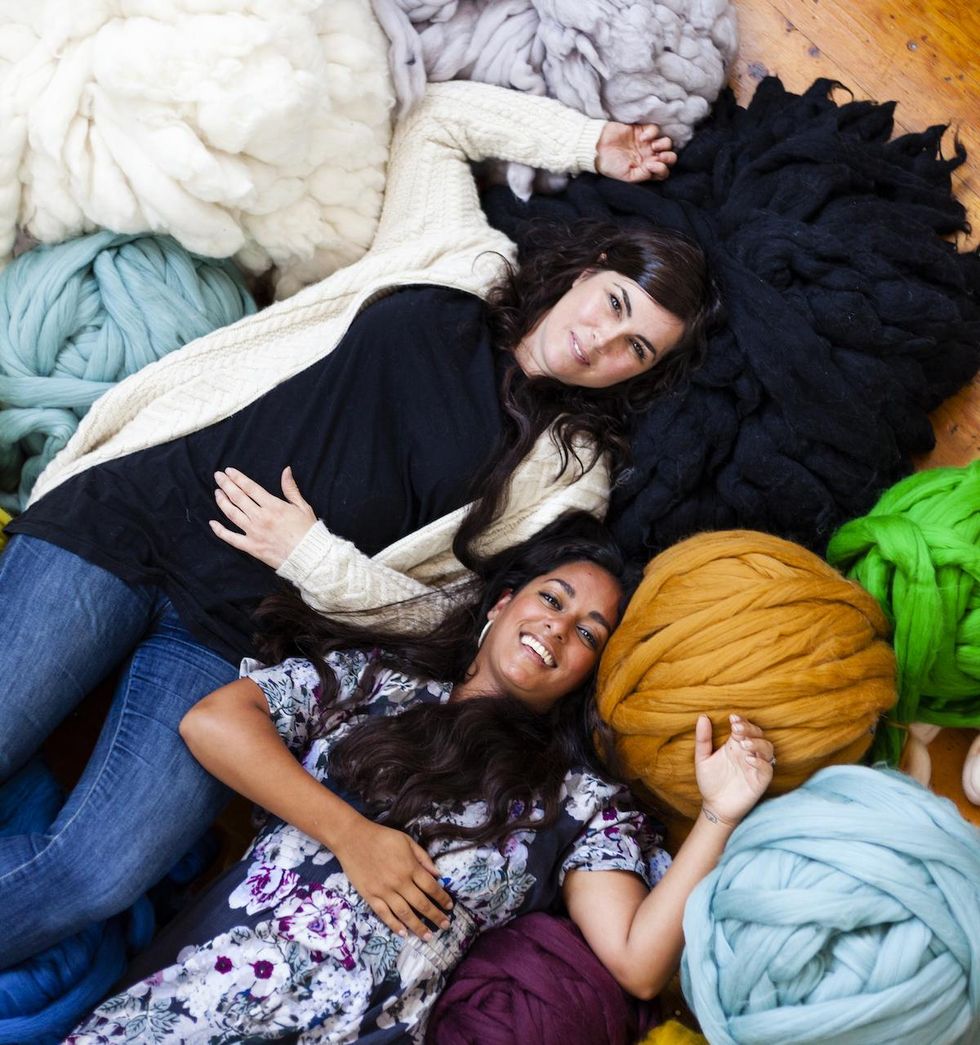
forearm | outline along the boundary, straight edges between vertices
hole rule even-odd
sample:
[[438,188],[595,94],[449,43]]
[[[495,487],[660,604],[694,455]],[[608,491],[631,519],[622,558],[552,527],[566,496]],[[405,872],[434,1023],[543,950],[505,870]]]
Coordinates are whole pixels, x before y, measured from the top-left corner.
[[[365,555],[354,544],[331,533],[321,521],[311,528],[278,569],[277,575],[295,584],[306,604],[324,614],[368,610],[431,594],[434,590],[403,573]],[[437,620],[446,607],[442,601],[436,599],[431,611]]]
[[202,699],[182,720],[179,731],[195,758],[214,776],[242,795],[331,849],[356,827],[361,818],[357,812],[308,773],[292,754],[275,728],[264,704],[260,688],[251,680],[242,679]]
[[595,170],[596,146],[606,121],[591,119],[555,101],[485,84],[458,81],[429,85],[424,99],[398,128],[392,144],[383,209],[373,249],[432,235],[434,229],[446,229],[467,242],[477,228],[486,228],[468,161],[492,158],[515,161],[563,173]]
[[650,998],[659,993],[677,967],[683,946],[682,922],[684,907],[693,889],[717,863],[732,828],[722,823],[710,823],[702,814],[664,876],[651,892],[633,873],[573,870],[566,876],[563,895],[570,914],[599,958],[625,990],[641,998]]
[[682,924],[684,908],[693,890],[717,864],[734,826],[709,822],[702,811],[663,878],[637,907],[624,942],[623,966],[631,971],[633,981],[625,987],[639,997],[650,998],[656,996],[669,980],[679,964],[684,942]]

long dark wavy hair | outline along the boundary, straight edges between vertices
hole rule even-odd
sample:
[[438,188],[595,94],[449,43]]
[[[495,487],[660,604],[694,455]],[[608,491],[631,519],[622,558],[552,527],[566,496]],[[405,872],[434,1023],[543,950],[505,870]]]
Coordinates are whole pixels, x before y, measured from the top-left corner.
[[[605,389],[583,388],[547,378],[527,378],[514,360],[504,373],[501,391],[504,425],[498,445],[473,485],[474,502],[458,532],[453,551],[468,565],[475,540],[498,515],[505,497],[510,476],[540,436],[552,423],[562,471],[569,466],[586,471],[604,454],[615,474],[629,464],[629,439],[633,418],[658,394],[673,387],[703,359],[708,330],[721,314],[720,298],[700,246],[679,232],[642,225],[621,226],[607,222],[582,220],[572,225],[550,222],[534,225],[524,242],[519,268],[506,264],[504,277],[488,296],[491,335],[496,348],[511,353],[584,272],[593,269],[610,269],[636,281],[653,299],[684,322],[684,333],[679,344],[645,373]],[[594,448],[586,461],[574,447],[589,444]]]
[[[572,765],[604,772],[593,742],[601,727],[592,697],[593,677],[541,714],[512,696],[488,696],[441,704],[421,704],[397,716],[366,718],[333,748],[328,766],[339,785],[363,797],[369,814],[388,826],[408,831],[424,846],[439,838],[456,840],[463,846],[497,842],[514,830],[548,827],[558,817],[561,783]],[[426,596],[400,604],[403,625],[383,631],[353,615],[331,620],[311,610],[294,594],[272,595],[258,612],[265,627],[258,640],[262,657],[273,662],[298,654],[318,665],[324,702],[336,694],[336,681],[324,666],[324,657],[335,650],[360,649],[377,650],[374,670],[393,669],[415,677],[457,683],[464,681],[478,649],[478,637],[490,609],[502,596],[569,562],[593,562],[613,575],[623,587],[623,603],[631,586],[619,549],[603,525],[585,512],[568,513],[527,542],[482,560],[478,577],[438,626],[425,628],[413,623]],[[418,823],[434,809],[476,799],[486,802],[487,819],[477,826],[463,827],[446,822]],[[545,815],[532,817],[536,800]]]

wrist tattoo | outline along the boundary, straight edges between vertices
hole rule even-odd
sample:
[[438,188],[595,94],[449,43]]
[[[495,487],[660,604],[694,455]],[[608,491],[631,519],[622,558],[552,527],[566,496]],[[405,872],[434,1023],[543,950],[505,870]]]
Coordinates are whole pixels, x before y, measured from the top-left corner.
[[735,826],[735,823],[719,816],[706,806],[702,804],[701,811],[707,820],[714,824],[721,824],[727,826]]

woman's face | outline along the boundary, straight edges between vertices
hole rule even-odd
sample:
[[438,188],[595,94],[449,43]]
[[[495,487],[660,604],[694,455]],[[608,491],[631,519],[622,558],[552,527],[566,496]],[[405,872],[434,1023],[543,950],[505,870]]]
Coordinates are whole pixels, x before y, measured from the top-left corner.
[[531,377],[549,377],[570,385],[595,388],[609,387],[648,371],[680,342],[684,332],[684,322],[655,301],[634,281],[612,270],[587,270],[578,277],[572,286],[541,319],[516,349],[515,356],[524,373]]
[[487,614],[492,623],[471,667],[471,674],[460,688],[459,696],[507,693],[520,699],[538,711],[547,711],[558,699],[579,687],[590,676],[617,620],[622,591],[618,581],[604,569],[588,561],[568,562],[535,579],[517,591],[506,593]]

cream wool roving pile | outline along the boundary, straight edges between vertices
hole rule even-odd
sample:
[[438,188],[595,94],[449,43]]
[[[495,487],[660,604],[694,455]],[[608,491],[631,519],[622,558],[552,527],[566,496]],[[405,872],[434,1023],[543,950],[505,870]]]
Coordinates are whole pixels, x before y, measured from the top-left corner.
[[366,0],[0,0],[0,263],[10,260],[18,226],[40,242],[53,243],[99,228],[125,233],[167,232],[193,253],[215,257],[233,256],[251,272],[276,267],[277,295],[282,298],[363,255],[373,237],[382,199],[394,97],[383,35]]

